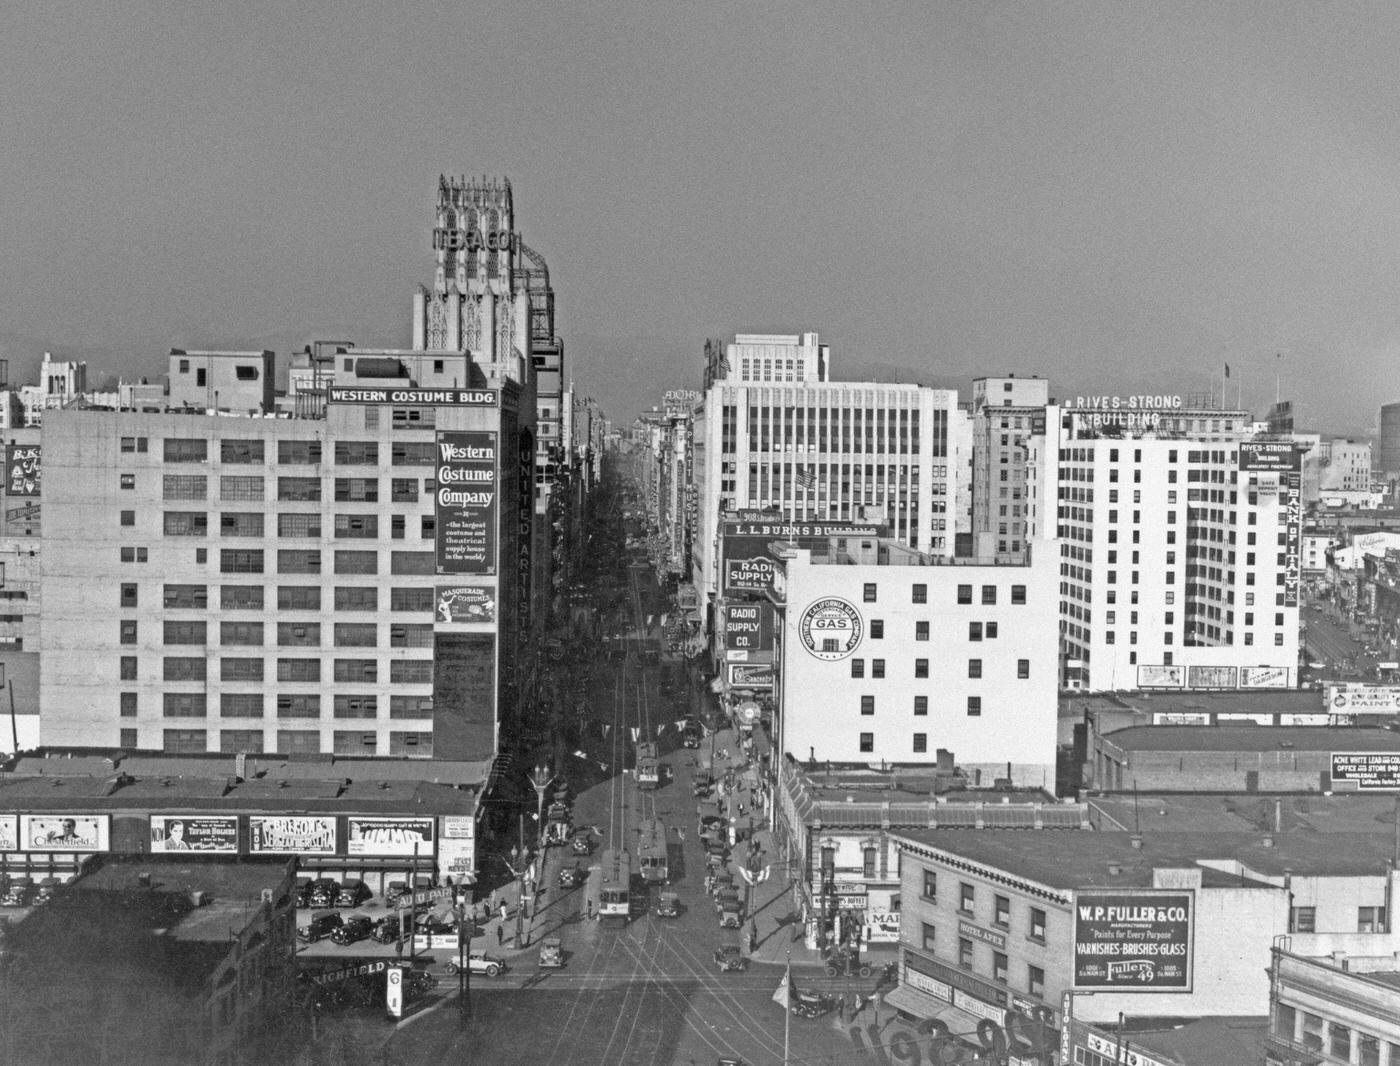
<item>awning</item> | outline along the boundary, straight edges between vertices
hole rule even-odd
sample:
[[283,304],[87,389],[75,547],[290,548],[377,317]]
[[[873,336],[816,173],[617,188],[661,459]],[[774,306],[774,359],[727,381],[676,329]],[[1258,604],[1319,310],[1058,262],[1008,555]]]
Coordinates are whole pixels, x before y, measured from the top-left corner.
[[884,994],[883,1002],[920,1019],[936,1019],[942,1021],[954,1036],[975,1039],[979,1018],[947,1001],[905,985],[899,985]]

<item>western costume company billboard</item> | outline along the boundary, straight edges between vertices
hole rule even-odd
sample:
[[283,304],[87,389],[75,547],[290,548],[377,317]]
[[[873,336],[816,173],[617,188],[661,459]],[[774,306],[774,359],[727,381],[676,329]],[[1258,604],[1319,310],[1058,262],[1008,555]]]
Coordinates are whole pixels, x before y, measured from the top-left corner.
[[152,815],[150,819],[150,852],[157,853],[186,851],[235,854],[238,850],[238,816],[214,816],[190,814],[186,815]]
[[438,454],[435,518],[436,526],[436,563],[438,574],[495,575],[497,565],[497,535],[499,482],[497,433],[491,431],[440,431],[435,435]]
[[1192,986],[1194,891],[1185,889],[1090,890],[1076,892],[1074,906],[1073,989],[1083,991],[1191,992]]

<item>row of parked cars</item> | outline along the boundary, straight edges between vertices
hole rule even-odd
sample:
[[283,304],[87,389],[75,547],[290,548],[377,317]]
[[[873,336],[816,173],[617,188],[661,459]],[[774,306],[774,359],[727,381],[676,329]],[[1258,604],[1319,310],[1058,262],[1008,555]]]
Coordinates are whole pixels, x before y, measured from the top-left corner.
[[59,877],[49,876],[37,880],[29,875],[18,875],[1,882],[3,889],[0,893],[0,907],[22,907],[42,904],[51,899],[62,882]]
[[331,878],[299,878],[297,886],[297,907],[319,909],[332,907],[352,909],[371,898],[372,893],[362,880],[348,878],[343,884]]

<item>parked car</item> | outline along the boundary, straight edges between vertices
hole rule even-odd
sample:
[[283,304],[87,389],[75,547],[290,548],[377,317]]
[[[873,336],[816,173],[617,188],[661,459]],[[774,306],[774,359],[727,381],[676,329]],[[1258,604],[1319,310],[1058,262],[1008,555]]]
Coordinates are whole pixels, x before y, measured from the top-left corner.
[[578,867],[573,865],[564,867],[559,871],[558,880],[559,886],[566,889],[576,887],[583,884],[587,879],[587,873]]
[[590,855],[594,849],[594,844],[592,840],[590,831],[584,830],[576,834],[571,842],[570,847],[573,854],[578,855]]
[[356,908],[364,900],[368,898],[371,894],[367,886],[359,879],[347,879],[338,889],[334,905],[340,908]]
[[310,898],[313,885],[313,880],[308,877],[299,877],[295,888],[296,900],[296,906],[299,908],[305,908],[310,906]]
[[332,941],[341,945],[347,945],[364,939],[370,936],[373,930],[374,924],[373,920],[365,916],[355,916],[344,921],[329,934]]
[[564,964],[564,957],[561,938],[554,936],[548,936],[542,941],[538,958],[538,964],[540,968],[561,968]]
[[743,955],[738,945],[729,944],[721,947],[714,952],[714,960],[720,972],[743,972],[747,969],[748,961]]
[[658,917],[669,918],[679,917],[681,910],[679,894],[671,891],[662,891],[656,898],[654,906],[654,912]]
[[313,882],[309,897],[309,906],[313,908],[327,908],[334,905],[339,891],[339,884],[334,879],[322,878]]
[[[469,969],[472,974],[483,974],[494,978],[508,969],[504,958],[483,952],[471,952],[468,958]],[[446,967],[448,973],[454,975],[462,969],[460,956],[448,960]]]
[[50,901],[58,889],[61,883],[57,877],[49,876],[39,880],[33,902],[36,906]]
[[7,887],[4,895],[0,900],[0,906],[15,907],[21,907],[29,905],[34,889],[34,883],[32,878],[21,875],[12,879]]
[[312,943],[329,936],[343,924],[343,919],[338,910],[314,916],[307,925],[298,927],[297,938],[307,943]]
[[386,906],[393,908],[399,904],[400,898],[409,892],[407,883],[403,881],[390,881],[384,890],[385,902]]
[[394,943],[402,934],[404,923],[398,913],[380,918],[376,923],[370,935],[377,943]]

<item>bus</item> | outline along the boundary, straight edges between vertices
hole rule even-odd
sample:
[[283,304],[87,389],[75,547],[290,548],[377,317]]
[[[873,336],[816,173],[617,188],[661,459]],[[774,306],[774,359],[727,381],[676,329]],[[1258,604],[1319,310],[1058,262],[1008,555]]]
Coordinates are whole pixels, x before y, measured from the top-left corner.
[[600,865],[599,912],[601,918],[619,918],[625,921],[630,918],[630,897],[632,873],[632,857],[626,849],[609,848],[603,852]]
[[639,831],[638,856],[641,876],[649,884],[666,884],[669,880],[667,830],[663,822],[658,817],[642,820]]
[[645,741],[637,743],[636,756],[636,770],[638,787],[644,790],[652,790],[658,788],[660,781],[660,765],[657,755],[657,746],[655,742]]

